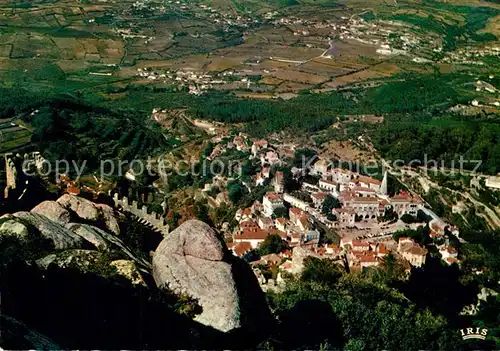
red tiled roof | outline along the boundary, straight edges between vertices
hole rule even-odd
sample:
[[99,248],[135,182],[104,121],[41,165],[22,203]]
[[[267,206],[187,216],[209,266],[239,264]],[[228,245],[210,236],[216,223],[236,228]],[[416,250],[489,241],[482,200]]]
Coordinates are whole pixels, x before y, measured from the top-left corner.
[[251,220],[247,220],[242,222],[241,222],[239,226],[240,226],[240,229],[254,228],[258,228],[259,227],[257,223],[255,221]]
[[301,216],[299,219],[299,221],[302,225],[303,227],[307,227],[309,223],[307,217],[305,216]]
[[315,193],[311,195],[314,198],[320,200],[322,200],[326,198],[327,194],[325,193],[319,192],[321,193]]
[[360,247],[364,247],[368,246],[369,248],[369,243],[358,240],[353,240],[352,242],[352,246],[355,247],[355,246]]
[[358,180],[361,182],[371,184],[381,185],[381,181],[378,180],[370,177],[363,176],[359,176]]
[[276,223],[277,222],[282,225],[284,225],[286,223],[286,219],[282,217],[280,217],[276,219]]
[[246,253],[252,250],[252,247],[250,243],[246,242],[242,242],[237,244],[233,247],[233,251],[237,254],[236,255],[240,257],[244,255]]
[[281,199],[281,196],[279,194],[275,193],[268,193],[264,196],[266,197],[270,200],[277,200]]
[[331,173],[340,173],[347,174],[349,175],[353,173],[350,171],[338,168],[332,169]]
[[382,243],[377,246],[377,253],[382,254],[389,254],[389,250],[387,250],[387,249],[383,243]]
[[402,191],[398,194],[391,198],[391,202],[421,202],[421,199],[415,196],[413,196],[407,192]]
[[[426,249],[422,247],[418,244],[412,241],[411,245],[404,245],[401,249],[401,251],[409,253],[413,255],[421,256],[425,256],[427,253],[427,249]],[[401,237],[400,240],[401,242]]]
[[354,192],[366,192],[375,193],[377,192],[373,189],[365,187],[359,186],[358,186],[353,189]]
[[68,187],[67,190],[68,193],[72,195],[79,195],[80,193],[80,189],[76,187]]
[[269,235],[269,231],[258,228],[259,229],[251,230],[243,230],[241,234],[236,234],[234,237],[235,240],[263,240]]
[[339,214],[343,213],[347,213],[348,214],[353,215],[355,214],[355,210],[353,208],[347,207],[342,208],[334,209],[335,212]]
[[356,203],[378,203],[379,200],[375,197],[356,197],[351,200],[352,201]]
[[364,256],[359,257],[360,262],[363,263],[370,263],[377,262],[377,258],[373,256],[368,255],[364,255]]
[[413,255],[424,256],[427,254],[427,250],[419,245],[418,244],[414,244],[410,249],[411,250],[405,250]]

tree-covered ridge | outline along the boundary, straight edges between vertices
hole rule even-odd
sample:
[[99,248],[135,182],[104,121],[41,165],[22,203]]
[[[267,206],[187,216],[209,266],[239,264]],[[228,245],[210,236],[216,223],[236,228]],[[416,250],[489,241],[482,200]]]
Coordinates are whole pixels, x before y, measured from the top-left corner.
[[144,115],[138,114],[130,110],[112,110],[89,105],[70,98],[55,98],[40,106],[38,112],[33,115],[27,115],[22,119],[34,128],[32,141],[36,143],[38,150],[42,152],[50,159],[64,160],[81,162],[85,161],[90,169],[98,167],[101,160],[118,158],[124,160],[131,160],[135,158],[146,157],[152,153],[166,149],[170,146],[162,133],[161,127],[157,124],[144,118]]
[[[456,116],[446,112],[448,108],[471,100],[470,76],[461,74],[442,74],[426,75],[404,74],[375,88],[357,89],[330,92],[322,94],[304,93],[291,100],[261,100],[240,98],[230,93],[211,93],[197,97],[188,94],[184,91],[136,86],[126,86],[118,91],[119,96],[111,100],[89,93],[72,97],[67,96],[35,94],[33,99],[28,98],[30,91],[23,89],[4,89],[0,114],[6,116],[31,112],[35,108],[40,107],[39,113],[26,119],[35,129],[33,140],[42,151],[47,150],[55,157],[68,157],[74,159],[98,159],[98,155],[109,157],[131,158],[169,149],[176,145],[176,140],[165,138],[157,124],[150,120],[151,109],[161,106],[166,109],[184,109],[186,114],[195,117],[229,123],[244,123],[243,128],[250,134],[260,136],[275,132],[286,131],[296,133],[325,131],[324,139],[335,134],[336,138],[355,138],[361,133],[373,130],[373,143],[385,158],[408,160],[422,159],[426,153],[432,159],[449,161],[463,155],[466,160],[482,160],[482,171],[493,173],[499,170],[498,119],[495,115],[482,115],[466,117]],[[342,123],[344,131],[330,128],[336,122],[343,121],[343,115],[374,114],[384,115],[385,123],[381,125],[366,125],[362,123]],[[69,140],[77,140],[76,147],[59,147]],[[464,165],[468,169],[474,165]]]
[[[419,308],[396,289],[389,287],[376,278],[342,274],[340,268],[327,260],[320,260],[313,258],[307,260],[305,269],[300,279],[294,279],[289,281],[284,292],[280,294],[269,294],[270,302],[276,314],[282,322],[281,327],[282,334],[278,341],[277,348],[293,348],[299,345],[308,348],[317,349],[322,347],[351,350],[381,349],[396,350],[443,349],[456,349],[460,343],[458,335],[443,316],[438,315],[425,308]],[[384,273],[395,272],[390,266],[388,259],[382,269]],[[398,279],[395,275],[389,279]]]
[[[413,166],[420,166],[427,162],[438,161],[437,166],[441,166],[441,160],[447,168],[453,166],[458,170],[460,166],[460,156],[464,159],[463,168],[472,170],[477,166],[477,161],[481,162],[479,171],[495,174],[500,171],[500,120],[479,119],[475,121],[464,117],[450,115],[439,119],[429,119],[425,121],[406,121],[396,122],[388,121],[373,133],[373,142],[378,151],[385,157],[392,160],[403,160],[408,163],[415,159],[420,161]],[[436,164],[428,163],[433,168]]]
[[409,75],[405,74],[393,81],[386,82],[379,87],[361,90],[343,91],[336,91],[322,94],[306,93],[300,95],[295,99],[274,101],[237,98],[229,94],[209,94],[199,98],[201,103],[189,110],[198,117],[231,123],[244,122],[250,123],[248,129],[260,132],[273,132],[285,129],[312,132],[327,128],[337,121],[338,115],[347,114],[380,113],[400,114],[413,113],[424,111],[442,110],[463,101],[467,101],[471,96],[458,91],[455,87],[465,83],[466,77],[459,75],[435,75],[429,76]]

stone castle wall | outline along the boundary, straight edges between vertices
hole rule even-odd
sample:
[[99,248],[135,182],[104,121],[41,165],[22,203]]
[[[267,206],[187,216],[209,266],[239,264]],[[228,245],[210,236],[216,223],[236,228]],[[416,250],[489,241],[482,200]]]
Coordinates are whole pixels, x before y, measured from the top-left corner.
[[139,208],[137,201],[133,201],[130,203],[128,197],[123,197],[120,199],[118,193],[113,193],[113,200],[115,207],[119,207],[125,211],[129,212],[138,218],[146,222],[165,235],[169,233],[169,226],[166,221],[165,217],[156,213],[148,213],[146,204]]

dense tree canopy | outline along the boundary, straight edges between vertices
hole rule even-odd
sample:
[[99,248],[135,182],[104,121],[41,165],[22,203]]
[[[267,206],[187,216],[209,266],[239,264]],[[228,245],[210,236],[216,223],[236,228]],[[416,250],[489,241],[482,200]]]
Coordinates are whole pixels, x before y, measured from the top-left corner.
[[288,245],[279,235],[275,234],[270,234],[272,235],[268,235],[260,245],[258,250],[260,255],[264,255],[283,252],[284,250],[288,248]]

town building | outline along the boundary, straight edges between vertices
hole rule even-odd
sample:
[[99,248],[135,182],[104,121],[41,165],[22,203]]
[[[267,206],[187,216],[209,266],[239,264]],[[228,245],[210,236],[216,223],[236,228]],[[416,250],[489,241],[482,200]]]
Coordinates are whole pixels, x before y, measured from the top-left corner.
[[349,183],[353,177],[353,173],[350,171],[338,168],[334,168],[336,169],[332,169],[329,173],[332,180],[338,183]]
[[285,193],[283,198],[285,202],[289,203],[291,206],[299,208],[305,211],[310,207],[308,203],[302,200],[287,193]]
[[449,257],[456,259],[458,258],[458,254],[457,250],[453,247],[451,246],[447,246],[443,245],[439,250],[442,260],[446,261]]
[[405,238],[399,238],[398,245],[398,252],[413,266],[417,267],[421,267],[425,264],[427,253],[427,249],[422,247],[412,239],[404,237]]
[[311,171],[311,174],[320,176],[324,176],[328,175],[329,162],[327,160],[321,159],[314,164],[314,165]]
[[278,193],[283,193],[284,191],[284,176],[283,172],[279,171],[277,171],[274,176],[272,183],[275,192]]
[[316,229],[310,229],[312,230],[307,230],[305,233],[305,241],[308,242],[313,242],[318,243],[320,239],[320,232]]
[[313,193],[311,196],[313,203],[316,208],[321,208],[322,205],[324,201],[328,194],[323,192],[319,192],[317,193]]
[[242,242],[238,243],[228,243],[226,244],[229,250],[230,249],[233,253],[233,254],[239,257],[242,257],[253,249],[250,243],[248,242]]
[[259,227],[262,229],[270,229],[274,228],[274,221],[269,217],[260,217],[258,221]]
[[382,182],[376,179],[369,177],[363,176],[359,176],[357,180],[359,185],[362,187],[372,189],[378,192],[380,191]]
[[415,196],[413,196],[407,192],[400,192],[400,194],[393,196],[395,197],[390,198],[390,202],[392,206],[395,213],[400,217],[406,214],[413,216],[417,216],[419,210],[423,204],[422,200]]
[[264,195],[263,199],[264,215],[271,217],[276,209],[284,207],[282,195],[275,193],[268,193]]
[[336,181],[321,179],[320,181],[319,179],[319,185],[320,189],[333,193],[335,193],[337,192],[338,184]]
[[352,197],[346,199],[344,203],[345,207],[351,208],[355,211],[356,215],[365,219],[373,219],[377,218],[380,214],[379,207],[379,199],[374,197]]
[[287,220],[285,218],[281,217],[275,219],[275,225],[276,229],[280,230],[281,231],[286,232],[286,226]]
[[333,214],[336,216],[340,226],[343,227],[353,227],[355,224],[355,218],[356,214],[354,210],[355,209],[343,207],[345,208],[339,208],[333,209]]

